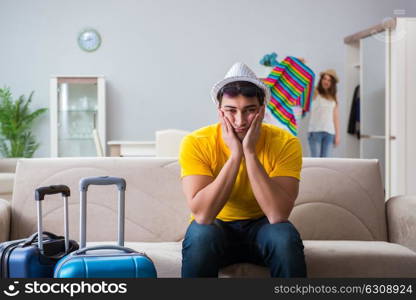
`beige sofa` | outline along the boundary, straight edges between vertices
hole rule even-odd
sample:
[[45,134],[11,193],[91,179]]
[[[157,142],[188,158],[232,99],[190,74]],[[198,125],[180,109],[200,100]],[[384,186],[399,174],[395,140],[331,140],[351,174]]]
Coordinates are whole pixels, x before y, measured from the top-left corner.
[[[376,160],[340,159],[322,159],[304,158],[300,193],[290,219],[298,229],[304,241],[308,273],[308,277],[416,277],[416,197],[394,197],[385,203],[378,164]],[[71,188],[70,207],[70,237],[78,239],[79,192],[78,184],[80,177],[107,175],[124,177],[127,181],[126,202],[126,246],[145,251],[155,262],[159,277],[179,277],[181,265],[181,244],[188,222],[189,213],[181,188],[179,173],[180,169],[176,160],[167,158],[68,158],[64,159],[22,159],[18,164],[12,202],[0,201],[0,240],[15,239],[28,236],[36,230],[36,215],[34,193],[36,187],[54,184],[66,184]],[[99,187],[91,186],[88,196],[87,240],[95,244],[116,239],[116,187]],[[63,201],[57,196],[50,196],[44,203],[44,229],[60,234],[63,232],[62,211]],[[268,270],[262,267],[244,263],[230,266],[221,270],[220,276],[225,277],[235,276],[254,277],[268,276]]]
[[0,199],[4,199],[10,201],[12,197],[13,186],[14,184],[15,172],[16,164],[18,159],[14,158],[0,158]]

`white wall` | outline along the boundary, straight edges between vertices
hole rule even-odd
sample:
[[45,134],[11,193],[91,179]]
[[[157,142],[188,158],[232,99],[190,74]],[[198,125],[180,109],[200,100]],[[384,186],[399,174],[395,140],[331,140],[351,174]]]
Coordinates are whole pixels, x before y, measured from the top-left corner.
[[[406,16],[414,16],[416,8],[412,0],[360,0],[338,1],[330,0],[260,1],[214,0],[202,1],[180,0],[175,1],[91,0],[87,1],[79,0],[66,1],[60,0],[0,0],[0,86],[10,86],[15,96],[35,90],[33,108],[48,106],[49,99],[48,90],[49,77],[56,74],[77,75],[91,74],[104,75],[107,80],[107,105],[108,111],[107,140],[154,140],[154,130],[166,128],[192,130],[216,121],[216,114],[209,96],[210,87],[223,77],[228,68],[236,61],[244,61],[260,75],[264,75],[264,69],[258,62],[265,53],[276,51],[281,59],[288,55],[305,57],[309,65],[317,72],[327,68],[335,68],[339,74],[340,80],[339,90],[341,117],[341,132],[345,135],[349,112],[344,95],[343,83],[344,55],[345,47],[342,40],[345,36],[381,22],[385,17],[392,16],[395,9],[406,9]],[[83,53],[76,44],[77,33],[85,27],[95,27],[103,37],[102,47],[95,53]],[[49,156],[49,116],[45,116],[38,124],[35,132],[43,144],[35,156]],[[309,154],[306,139],[307,118],[302,124],[301,136],[305,155]],[[343,137],[341,146],[335,152],[335,156],[348,156]]]
[[392,76],[391,87],[391,121],[390,134],[396,138],[390,141],[390,168],[391,172],[390,181],[391,187],[389,196],[404,195],[416,195],[416,159],[414,154],[416,151],[416,136],[414,132],[416,125],[416,121],[414,114],[416,107],[416,88],[415,84],[416,72],[416,58],[414,54],[416,53],[416,18],[412,19],[399,19],[397,25],[396,29],[393,33],[392,40],[396,41],[392,44],[391,53]]

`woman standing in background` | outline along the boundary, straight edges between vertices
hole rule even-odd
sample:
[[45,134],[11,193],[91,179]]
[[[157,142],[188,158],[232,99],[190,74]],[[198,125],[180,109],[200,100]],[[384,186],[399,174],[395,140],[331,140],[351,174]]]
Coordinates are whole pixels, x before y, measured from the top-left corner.
[[331,155],[332,145],[338,146],[340,142],[339,125],[339,113],[337,95],[337,89],[338,77],[334,69],[329,69],[320,73],[320,80],[314,92],[311,114],[308,132],[308,139],[312,158],[313,157],[328,157]]

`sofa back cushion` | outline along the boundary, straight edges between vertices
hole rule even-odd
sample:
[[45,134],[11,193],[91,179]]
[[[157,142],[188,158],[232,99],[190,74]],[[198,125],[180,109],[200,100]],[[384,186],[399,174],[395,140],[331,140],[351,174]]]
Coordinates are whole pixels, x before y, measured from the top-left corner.
[[301,176],[300,191],[290,218],[301,234],[302,238],[310,240],[352,240],[387,241],[387,235],[384,190],[382,183],[380,169],[378,161],[374,159],[309,158],[304,158]]
[[[126,182],[125,241],[178,241],[182,239],[186,227],[189,221],[189,212],[181,187],[179,175],[180,169],[175,159],[139,158],[122,158],[104,157],[102,158],[68,158],[24,159],[20,160],[17,168],[16,181],[12,203],[12,238],[24,237],[36,231],[36,204],[34,198],[34,191],[37,187],[58,184],[64,184],[70,186],[71,194],[69,201],[69,216],[70,238],[79,240],[79,180],[83,177],[108,175],[125,178]],[[90,186],[87,195],[87,241],[107,241],[116,240],[117,234],[117,190],[115,186]],[[42,204],[44,230],[63,234],[63,201],[60,195],[46,196]]]
[[[178,241],[182,239],[189,221],[189,212],[179,179],[180,167],[174,158],[106,158],[68,158],[22,159],[18,163],[12,203],[12,227],[11,238],[15,239],[27,236],[36,231],[36,207],[34,199],[34,191],[37,187],[55,184],[67,184],[71,190],[69,205],[70,238],[79,240],[79,181],[81,177],[111,175],[125,178],[127,182],[126,203],[125,240],[130,241]],[[303,239],[327,240],[386,240],[386,230],[383,192],[378,163],[374,160],[344,159],[320,159],[304,158],[300,192],[290,219],[298,229]],[[90,186],[87,199],[87,241],[103,241],[116,240],[117,228],[117,194],[115,186]],[[48,196],[42,203],[44,229],[59,234],[63,234],[63,202],[59,195]]]

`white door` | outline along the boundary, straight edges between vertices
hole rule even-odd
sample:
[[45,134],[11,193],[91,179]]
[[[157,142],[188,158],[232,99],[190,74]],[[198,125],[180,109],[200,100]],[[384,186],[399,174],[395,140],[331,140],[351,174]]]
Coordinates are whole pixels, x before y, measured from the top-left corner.
[[385,121],[386,77],[386,40],[387,32],[383,32],[360,40],[361,70],[360,102],[361,106],[360,111],[360,131],[361,135],[360,144],[360,158],[378,159],[380,163],[381,172],[383,183],[385,183],[385,158],[386,154],[385,143]]

